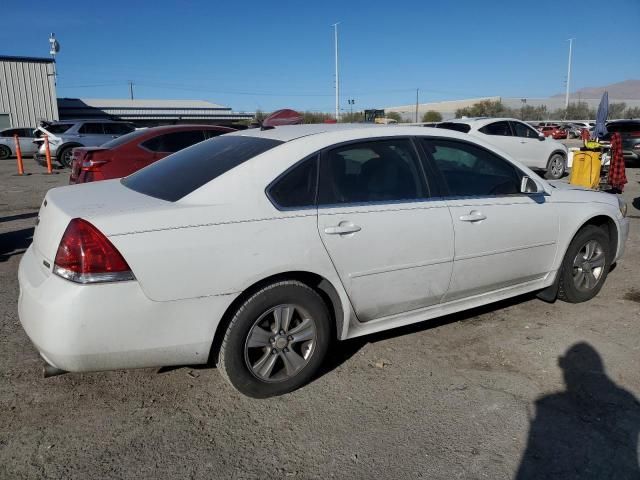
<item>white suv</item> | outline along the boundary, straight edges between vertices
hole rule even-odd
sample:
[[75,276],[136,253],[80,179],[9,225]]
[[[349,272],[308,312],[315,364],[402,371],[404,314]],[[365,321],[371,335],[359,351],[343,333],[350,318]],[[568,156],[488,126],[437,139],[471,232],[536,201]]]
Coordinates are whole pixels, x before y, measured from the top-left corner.
[[568,150],[563,144],[543,135],[529,125],[519,120],[507,118],[463,118],[440,123],[436,127],[459,131],[472,135],[492,144],[529,167],[535,169],[544,170],[548,179],[560,179],[564,174],[566,169],[568,154]]

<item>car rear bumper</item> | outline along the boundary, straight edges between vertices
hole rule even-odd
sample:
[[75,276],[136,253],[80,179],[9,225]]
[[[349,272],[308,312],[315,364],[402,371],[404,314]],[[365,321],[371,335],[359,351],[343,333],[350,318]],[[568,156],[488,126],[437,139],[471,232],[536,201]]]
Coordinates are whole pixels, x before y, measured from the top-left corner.
[[21,260],[18,274],[20,287],[18,309],[21,325],[44,359],[54,367],[68,371],[90,371],[203,363],[207,362],[214,334],[219,320],[232,300],[231,296],[216,296],[169,302],[156,302],[148,299],[136,281],[86,285],[78,285],[58,277],[44,266],[31,245]]

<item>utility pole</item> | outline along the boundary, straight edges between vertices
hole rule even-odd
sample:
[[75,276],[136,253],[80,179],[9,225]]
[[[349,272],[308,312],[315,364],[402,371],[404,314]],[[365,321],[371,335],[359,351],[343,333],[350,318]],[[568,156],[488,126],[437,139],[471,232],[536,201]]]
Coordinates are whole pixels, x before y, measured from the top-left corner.
[[417,87],[416,92],[416,99],[415,118],[415,123],[418,123],[418,117],[419,99],[419,90]]
[[133,81],[129,81],[128,83],[129,85],[130,99],[132,100],[134,99],[133,86],[134,85]]
[[571,76],[572,51],[572,43],[574,39],[570,37],[569,42],[569,50],[568,65],[568,69],[566,85],[565,106],[565,110],[568,109],[569,103],[570,82]]
[[334,30],[334,36],[335,58],[335,118],[337,122],[339,119],[339,81],[338,58],[338,24],[341,22],[336,22],[338,23],[333,24]]

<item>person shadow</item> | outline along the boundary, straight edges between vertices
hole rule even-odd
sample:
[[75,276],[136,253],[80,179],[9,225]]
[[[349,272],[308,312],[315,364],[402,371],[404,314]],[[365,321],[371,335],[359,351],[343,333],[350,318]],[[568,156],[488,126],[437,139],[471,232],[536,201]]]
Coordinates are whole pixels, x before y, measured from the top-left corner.
[[617,385],[607,376],[601,356],[590,344],[584,342],[573,345],[559,360],[566,386],[566,391],[543,396],[535,402],[535,416],[532,420],[527,445],[519,468],[515,476],[515,480],[546,479],[617,479],[640,479],[640,469],[638,461],[638,436],[640,432],[640,403],[631,393]]

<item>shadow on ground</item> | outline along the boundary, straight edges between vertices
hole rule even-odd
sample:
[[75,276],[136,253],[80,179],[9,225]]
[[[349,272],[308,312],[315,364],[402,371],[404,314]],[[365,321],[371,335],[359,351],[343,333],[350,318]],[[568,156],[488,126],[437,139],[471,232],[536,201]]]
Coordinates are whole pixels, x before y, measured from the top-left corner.
[[11,256],[24,253],[32,241],[34,229],[32,226],[31,228],[27,228],[4,233],[0,233],[0,262],[6,262]]
[[535,416],[531,422],[527,446],[515,478],[519,480],[546,479],[640,479],[640,468],[638,462],[638,436],[640,432],[640,403],[631,393],[615,384],[606,374],[603,362],[597,351],[587,343],[579,343],[572,346],[558,362],[562,372],[567,390],[538,398],[535,404]]

